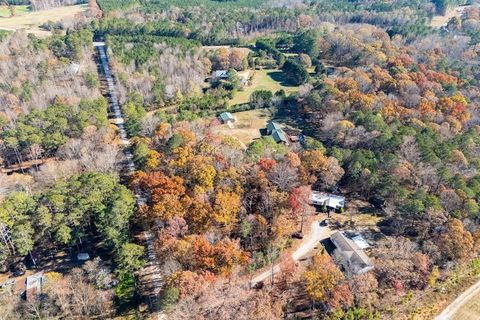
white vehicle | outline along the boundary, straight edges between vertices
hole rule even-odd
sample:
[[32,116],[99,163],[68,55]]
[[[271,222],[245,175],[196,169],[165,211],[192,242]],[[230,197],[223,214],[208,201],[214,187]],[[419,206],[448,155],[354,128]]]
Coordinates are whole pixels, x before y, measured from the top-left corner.
[[77,256],[77,260],[80,261],[86,261],[90,259],[90,257],[88,253],[78,253]]

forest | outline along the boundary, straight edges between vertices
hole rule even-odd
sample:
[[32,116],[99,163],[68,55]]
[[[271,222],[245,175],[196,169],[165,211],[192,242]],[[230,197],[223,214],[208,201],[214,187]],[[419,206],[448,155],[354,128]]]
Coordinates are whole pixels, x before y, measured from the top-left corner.
[[[88,20],[41,39],[22,31],[0,33],[0,308],[5,311],[5,319],[102,318],[144,319],[155,314],[174,319],[431,319],[480,276],[480,165],[479,74],[480,7],[473,2],[437,0],[366,1],[150,0],[98,0]],[[323,241],[298,258],[298,252],[316,232],[352,232],[364,236],[368,245],[362,252],[375,266],[368,272],[358,273],[350,260]],[[112,98],[100,69],[93,41],[105,41],[128,140],[126,144],[110,108]],[[3,277],[15,279],[19,269],[47,274],[41,296],[27,300],[4,288]],[[343,196],[347,204],[338,209],[312,205],[312,191]],[[154,264],[162,288],[154,295],[145,293],[145,275]],[[431,24],[432,18],[450,13],[458,6],[465,10],[440,27]],[[280,124],[288,141],[278,141],[269,127]],[[246,126],[242,117],[253,114],[250,123],[260,123],[259,128]],[[254,132],[251,139],[238,139],[235,132]],[[236,95],[249,92],[248,100],[234,103]],[[84,263],[75,258],[87,251],[91,257]],[[234,118],[230,124],[218,116],[227,112]],[[132,160],[135,168],[129,175],[124,168]],[[70,2],[46,1],[46,5],[66,5]]]

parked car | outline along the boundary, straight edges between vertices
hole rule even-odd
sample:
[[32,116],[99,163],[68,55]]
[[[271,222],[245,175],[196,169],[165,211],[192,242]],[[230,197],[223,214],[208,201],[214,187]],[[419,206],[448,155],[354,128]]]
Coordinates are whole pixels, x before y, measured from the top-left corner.
[[27,272],[24,270],[19,269],[14,271],[13,270],[12,275],[14,277],[18,277],[22,276]]
[[13,264],[11,267],[12,276],[15,277],[19,277],[25,274],[26,272],[26,267],[24,263],[22,262],[18,262],[20,263]]
[[261,281],[257,283],[253,286],[253,288],[258,290],[263,289],[264,285],[265,285],[263,281]]
[[77,256],[77,260],[80,261],[86,261],[90,259],[90,257],[88,253],[78,253]]
[[323,219],[325,220],[320,221],[320,226],[324,227],[327,226],[328,226],[328,219]]
[[370,198],[369,201],[374,207],[378,209],[382,209],[385,208],[386,202],[386,200],[382,197],[378,196],[374,196]]
[[303,237],[303,233],[299,232],[296,232],[292,234],[292,237],[296,239],[303,239],[304,235]]

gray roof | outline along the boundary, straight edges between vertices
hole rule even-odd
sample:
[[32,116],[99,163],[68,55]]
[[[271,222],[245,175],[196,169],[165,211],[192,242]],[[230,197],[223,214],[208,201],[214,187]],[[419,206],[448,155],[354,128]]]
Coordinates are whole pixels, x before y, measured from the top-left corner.
[[310,199],[314,204],[319,205],[325,205],[328,207],[337,209],[345,207],[345,200],[346,200],[344,196],[341,196],[328,194],[321,192],[316,191],[312,191],[310,198]]
[[353,241],[348,238],[341,232],[338,231],[331,235],[331,240],[334,244],[339,252],[348,260],[353,269],[356,274],[360,274],[368,271],[374,268],[373,264],[369,258],[361,248]]
[[216,78],[228,78],[228,70],[217,70],[213,72],[213,77]]
[[286,133],[282,130],[280,129],[278,130],[274,130],[271,134],[273,138],[277,143],[282,142],[283,142],[287,143],[288,141]]
[[270,134],[274,134],[272,133],[276,130],[282,130],[279,124],[275,122],[271,121],[269,123],[268,121],[267,128],[267,132]]

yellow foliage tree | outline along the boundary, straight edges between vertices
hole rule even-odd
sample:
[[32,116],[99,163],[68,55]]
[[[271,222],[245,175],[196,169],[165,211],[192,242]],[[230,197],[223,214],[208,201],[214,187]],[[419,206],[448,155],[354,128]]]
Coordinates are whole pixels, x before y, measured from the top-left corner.
[[317,301],[325,301],[329,294],[343,278],[343,275],[333,262],[328,254],[322,253],[324,254],[318,254],[313,257],[312,263],[304,274],[303,276],[306,286],[307,293],[312,300]]
[[223,225],[228,229],[232,227],[237,220],[237,214],[240,208],[240,196],[235,193],[221,190],[216,194],[214,208],[214,212],[213,217],[216,222]]

